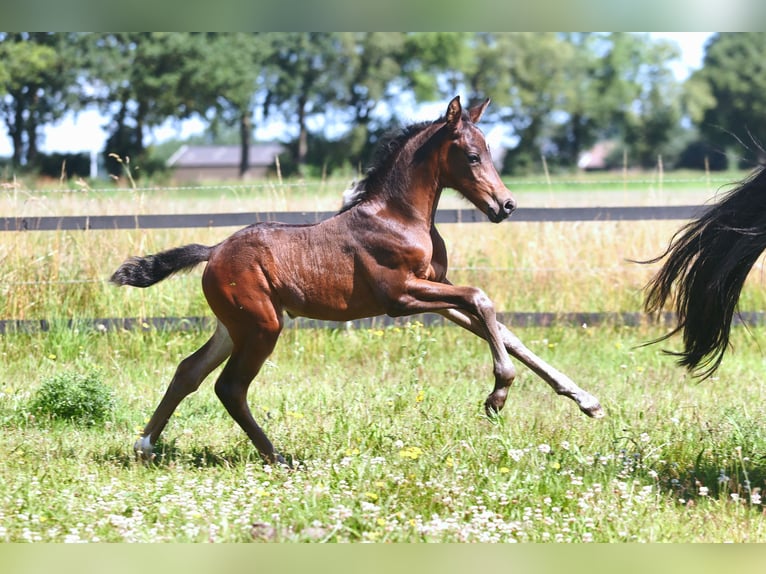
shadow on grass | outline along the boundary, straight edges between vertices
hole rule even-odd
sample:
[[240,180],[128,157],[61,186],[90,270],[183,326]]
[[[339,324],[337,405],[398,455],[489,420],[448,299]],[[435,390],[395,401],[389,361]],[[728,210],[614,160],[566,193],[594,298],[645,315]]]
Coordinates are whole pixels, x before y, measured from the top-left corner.
[[[249,441],[243,441],[223,450],[204,445],[179,448],[175,439],[167,442],[161,440],[154,446],[154,459],[144,466],[152,468],[170,468],[178,466],[201,469],[206,468],[228,468],[239,467],[249,464],[266,464]],[[100,455],[95,457],[96,462],[112,464],[124,468],[128,468],[141,464],[130,445],[124,448],[111,447]],[[290,467],[296,468],[300,465],[299,458],[285,453],[284,457]]]
[[706,456],[702,450],[694,464],[681,464],[669,461],[656,470],[658,485],[662,492],[672,495],[675,499],[688,501],[704,497],[716,499],[736,498],[759,505],[762,496],[766,502],[766,455],[743,456],[740,460],[735,460]]
[[662,437],[655,441],[649,434],[639,437],[636,432],[625,431],[613,441],[618,465],[618,476],[636,478],[643,482],[653,482],[662,494],[684,503],[706,497],[719,500],[737,499],[761,508],[760,501],[766,502],[766,417],[759,413],[749,414],[738,408],[724,407],[715,417],[699,418],[690,423],[682,424],[672,433],[660,431]]

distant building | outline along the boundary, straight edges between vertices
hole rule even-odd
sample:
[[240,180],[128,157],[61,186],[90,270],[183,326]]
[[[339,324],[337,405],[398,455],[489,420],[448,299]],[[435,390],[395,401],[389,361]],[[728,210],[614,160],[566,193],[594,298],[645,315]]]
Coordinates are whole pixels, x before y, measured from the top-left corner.
[[[172,170],[176,181],[183,182],[213,180],[229,180],[239,178],[240,155],[241,149],[239,145],[183,145],[167,162],[168,168]],[[277,156],[287,150],[280,144],[251,144],[249,150],[249,169],[243,178],[248,179],[261,178],[275,171],[275,163]]]
[[618,142],[612,141],[602,141],[597,143],[590,149],[582,153],[578,159],[577,166],[581,169],[587,171],[605,170],[611,168],[609,161],[611,157],[618,148]]

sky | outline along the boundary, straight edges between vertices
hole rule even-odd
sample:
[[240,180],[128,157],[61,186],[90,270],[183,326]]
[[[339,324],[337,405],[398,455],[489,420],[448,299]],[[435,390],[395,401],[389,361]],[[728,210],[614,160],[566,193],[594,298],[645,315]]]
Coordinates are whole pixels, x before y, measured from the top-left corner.
[[[96,110],[85,110],[76,114],[72,113],[68,114],[58,122],[44,128],[40,148],[44,153],[61,152],[98,152],[103,149],[107,135],[104,128],[109,121]],[[681,50],[681,59],[672,66],[677,76],[683,80],[694,70],[700,68],[704,54],[704,44],[712,32],[651,32],[653,38],[665,38],[676,42]],[[170,139],[182,139],[204,130],[204,124],[198,120],[183,121],[171,120],[152,130],[146,143],[158,143]],[[284,133],[284,126],[274,123],[256,129],[255,139],[265,141],[276,138]],[[6,134],[3,124],[0,136],[0,156],[10,156],[12,152],[11,140]],[[430,119],[442,111],[434,112],[433,107],[425,107],[417,112],[411,119],[415,121]]]

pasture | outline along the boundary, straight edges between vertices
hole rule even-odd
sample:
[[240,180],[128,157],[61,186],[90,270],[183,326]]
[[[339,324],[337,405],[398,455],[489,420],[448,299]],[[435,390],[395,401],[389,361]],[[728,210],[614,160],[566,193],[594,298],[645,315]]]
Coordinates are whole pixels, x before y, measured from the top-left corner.
[[[766,540],[761,493],[766,479],[763,327],[733,330],[734,349],[713,379],[698,383],[660,351],[679,343],[640,347],[665,331],[661,325],[626,326],[619,324],[511,328],[532,350],[600,399],[608,416],[593,421],[522,366],[502,414],[488,420],[481,405],[492,384],[491,360],[486,343],[455,327],[427,327],[418,322],[382,329],[287,329],[249,394],[250,405],[279,450],[294,461],[296,471],[266,466],[215,397],[210,380],[183,402],[169,424],[150,467],[134,461],[132,444],[167,386],[178,362],[211,335],[203,329],[112,331],[65,328],[56,319],[208,315],[196,270],[145,290],[112,287],[105,280],[124,258],[190,242],[215,243],[234,230],[214,229],[1,233],[0,319],[53,319],[50,331],[0,335],[0,426],[5,434],[0,449],[0,541],[286,541],[709,542]],[[682,221],[527,223],[507,222],[440,226],[449,250],[452,281],[482,286],[501,311],[639,311],[643,286],[655,268],[628,262],[659,255]],[[308,185],[224,186],[193,190],[32,190],[10,185],[0,196],[0,209],[7,215],[174,213],[337,209],[344,182],[312,182]],[[736,175],[718,180],[695,176],[674,181],[589,178],[574,182],[507,182],[521,206],[701,204]],[[113,391],[115,404],[104,422],[92,426],[53,420],[32,411],[33,400],[46,379],[68,373],[89,373]],[[760,271],[755,271],[745,289],[740,307],[747,311],[766,308]],[[466,207],[448,195],[441,206]]]

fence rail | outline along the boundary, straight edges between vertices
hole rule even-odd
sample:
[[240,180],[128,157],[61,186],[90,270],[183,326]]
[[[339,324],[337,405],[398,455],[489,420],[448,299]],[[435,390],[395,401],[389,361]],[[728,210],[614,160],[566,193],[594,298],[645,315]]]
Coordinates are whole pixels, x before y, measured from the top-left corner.
[[[93,319],[31,320],[0,320],[0,334],[46,332],[56,328],[94,330],[100,332],[150,330],[182,331],[212,328],[216,321],[213,317],[195,317],[110,318]],[[540,327],[561,326],[594,326],[604,324],[614,324],[634,326],[651,322],[663,322],[669,324],[674,317],[669,312],[658,317],[651,317],[643,313],[629,312],[620,313],[598,312],[567,313],[531,312],[507,312],[498,314],[498,320],[514,327],[536,326]],[[403,326],[416,321],[428,326],[453,324],[438,314],[423,314],[409,317],[394,318],[386,316],[375,317],[346,322],[336,322],[299,318],[286,320],[285,328],[306,328],[321,329],[326,328],[361,329]]]
[[[241,227],[258,222],[281,222],[291,224],[315,223],[331,217],[334,212],[279,211],[275,212],[258,212],[199,214],[100,215],[96,216],[68,216],[6,217],[0,218],[0,231],[109,230],[132,229],[233,227]],[[706,206],[694,205],[672,206],[563,207],[559,208],[521,208],[511,216],[513,221],[536,222],[593,221],[680,220],[691,219],[704,210]],[[486,222],[487,218],[476,209],[446,209],[437,211],[436,223],[469,223]]]
[[[103,332],[148,330],[182,331],[213,328],[215,321],[214,317],[187,317],[115,318],[86,319],[34,320],[0,320],[0,334],[47,332],[57,328],[89,330]],[[676,316],[669,311],[654,315],[638,312],[576,312],[562,313],[540,312],[501,312],[497,314],[498,320],[512,328],[527,327],[578,327],[587,328],[603,325],[636,326],[656,324],[669,326],[675,324]],[[427,326],[455,326],[449,321],[436,313],[394,318],[382,316],[346,322],[335,322],[301,318],[288,319],[285,323],[285,328],[312,329],[364,329],[403,326],[416,321]],[[766,325],[766,312],[743,312],[735,315],[732,325],[744,325],[751,327]]]

